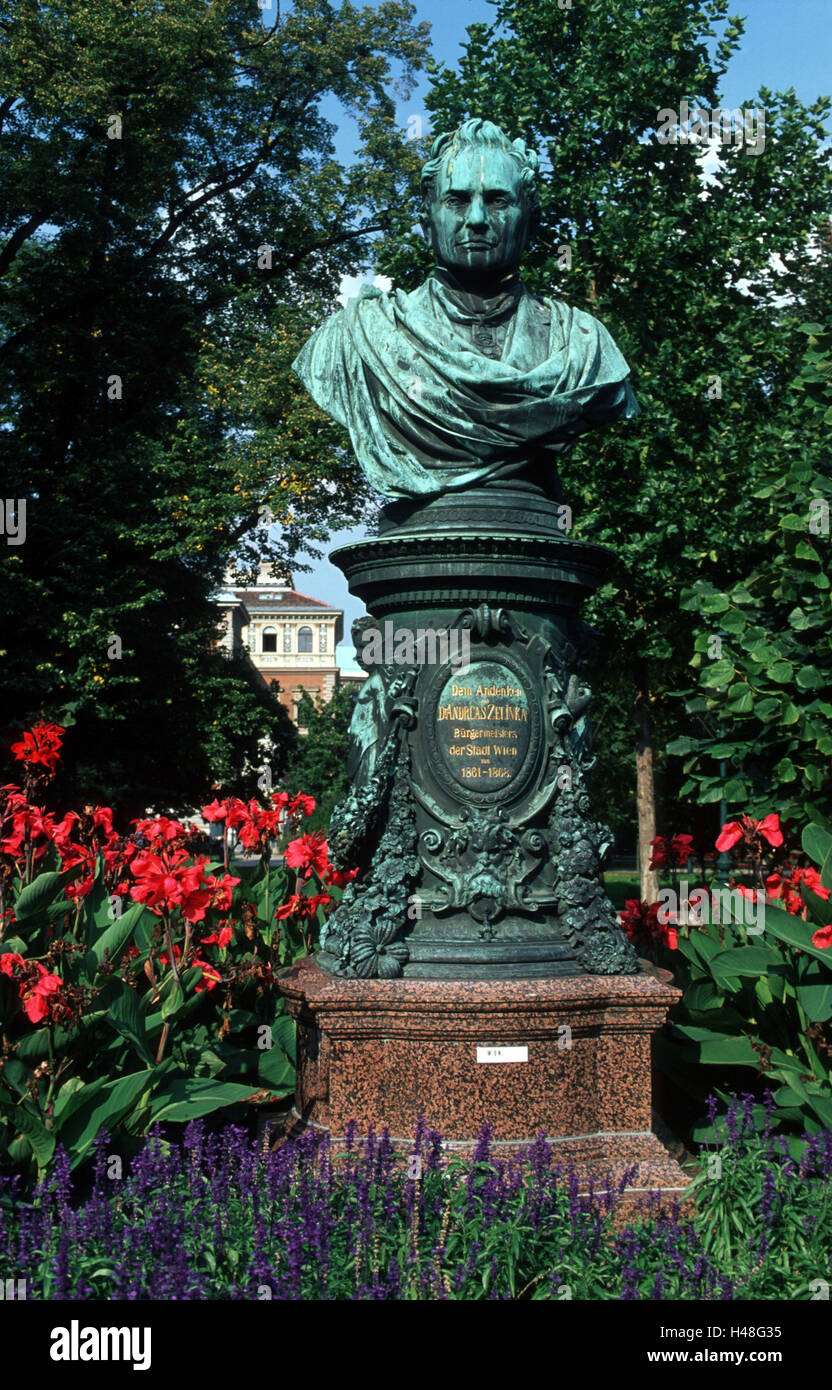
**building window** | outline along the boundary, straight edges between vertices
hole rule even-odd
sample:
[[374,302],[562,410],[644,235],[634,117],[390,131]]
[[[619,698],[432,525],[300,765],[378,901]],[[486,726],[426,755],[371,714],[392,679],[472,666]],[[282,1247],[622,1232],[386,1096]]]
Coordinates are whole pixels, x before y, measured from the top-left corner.
[[275,627],[268,626],[263,628],[262,637],[262,649],[263,653],[276,653],[277,649],[277,631]]
[[283,653],[291,653],[291,625],[288,623],[284,623],[283,628]]
[[311,653],[313,649],[313,633],[311,627],[301,627],[298,632],[298,653]]
[[326,624],[321,623],[319,627],[319,651],[323,653],[327,651],[327,631]]

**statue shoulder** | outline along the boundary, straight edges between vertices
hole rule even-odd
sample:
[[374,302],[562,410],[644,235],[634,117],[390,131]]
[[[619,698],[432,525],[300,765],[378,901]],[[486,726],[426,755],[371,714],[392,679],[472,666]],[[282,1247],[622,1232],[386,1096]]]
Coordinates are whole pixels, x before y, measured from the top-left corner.
[[601,321],[586,311],[573,306],[564,301],[552,298],[546,298],[541,302],[546,305],[554,323],[560,325],[565,338],[577,335],[597,341],[602,341],[609,337],[608,331]]

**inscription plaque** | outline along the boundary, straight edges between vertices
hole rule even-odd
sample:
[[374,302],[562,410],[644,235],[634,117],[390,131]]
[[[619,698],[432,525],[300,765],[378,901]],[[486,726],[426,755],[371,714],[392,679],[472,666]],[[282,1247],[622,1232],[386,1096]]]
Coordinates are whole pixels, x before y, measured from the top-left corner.
[[440,693],[436,709],[436,740],[443,760],[452,777],[462,787],[479,792],[502,789],[515,778],[525,765],[530,739],[530,718],[529,701],[516,673],[498,661],[475,661],[462,672],[449,677]]

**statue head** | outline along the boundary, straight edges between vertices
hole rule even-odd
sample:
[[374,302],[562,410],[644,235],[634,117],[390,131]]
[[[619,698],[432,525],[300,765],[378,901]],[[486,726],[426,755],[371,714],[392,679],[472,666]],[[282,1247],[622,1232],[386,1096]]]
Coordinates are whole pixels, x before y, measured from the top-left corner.
[[539,218],[536,178],[539,157],[519,139],[513,141],[493,122],[474,118],[463,123],[456,131],[439,135],[433,142],[430,158],[424,164],[421,177],[422,227],[436,255],[437,263],[463,279],[496,280],[517,266]]

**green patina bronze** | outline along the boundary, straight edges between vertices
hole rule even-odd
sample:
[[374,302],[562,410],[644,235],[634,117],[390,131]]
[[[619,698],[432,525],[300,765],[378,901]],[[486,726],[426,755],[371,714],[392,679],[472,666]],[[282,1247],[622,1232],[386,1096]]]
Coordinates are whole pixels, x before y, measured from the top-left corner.
[[590,315],[556,300],[534,298],[519,279],[518,266],[536,217],[535,156],[519,140],[513,143],[491,122],[469,121],[450,137],[440,137],[423,171],[423,225],[438,262],[433,274],[411,294],[367,289],[315,332],[293,365],[315,402],[348,429],[355,453],[370,483],[387,497],[414,498],[524,474],[543,480],[554,472],[556,458],[590,427],[637,413],[626,363],[606,329]]
[[[411,294],[368,290],[317,330],[298,357],[294,368],[317,402],[348,429],[357,458],[371,483],[388,498],[377,536],[332,553],[371,614],[353,629],[358,655],[368,672],[351,725],[351,791],[333,814],[329,840],[335,865],[360,870],[327,924],[320,962],[330,971],[362,978],[488,978],[634,972],[638,965],[599,879],[611,838],[591,812],[587,781],[593,762],[588,689],[580,675],[583,634],[579,604],[600,583],[610,557],[603,548],[569,539],[558,526],[558,459],[587,429],[638,413],[625,361],[599,321],[557,300],[537,300],[523,286],[517,268],[537,217],[536,155],[490,122],[475,120],[436,140],[422,174],[423,226],[438,262],[428,280]],[[423,640],[402,643],[403,658],[384,650],[381,628]],[[424,643],[424,631],[466,639],[470,662],[459,665],[459,643]]]

